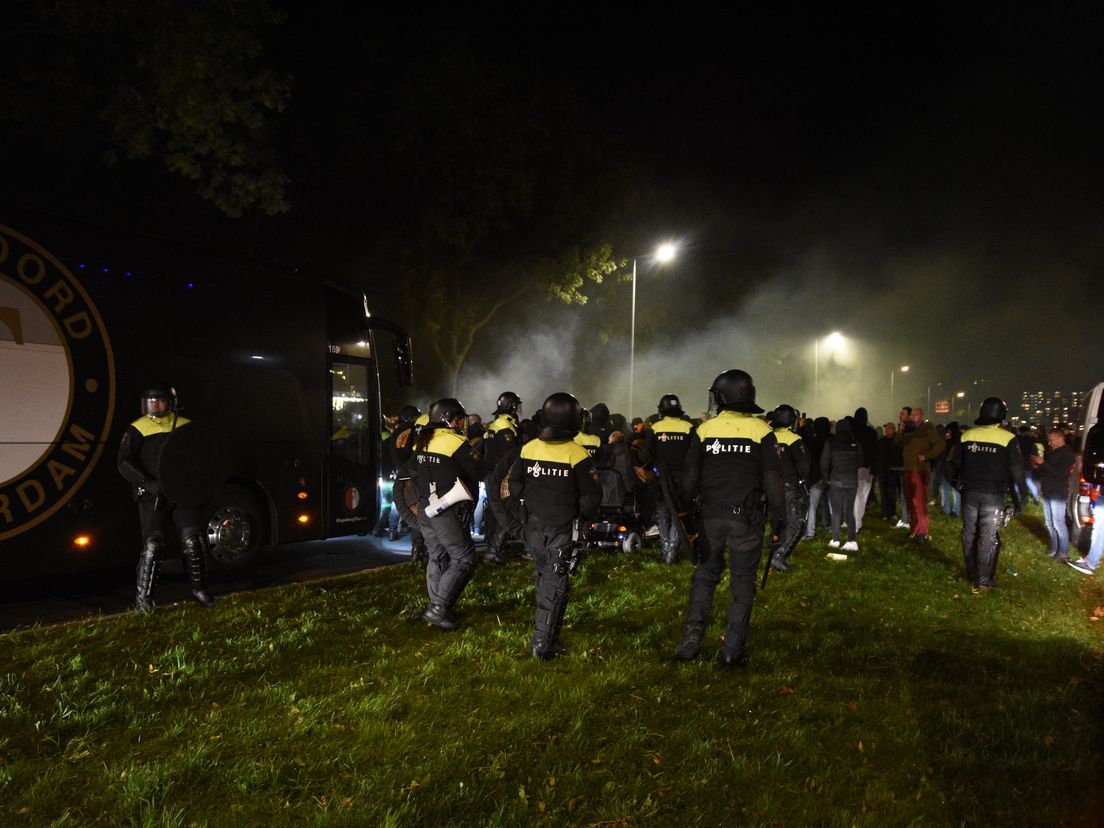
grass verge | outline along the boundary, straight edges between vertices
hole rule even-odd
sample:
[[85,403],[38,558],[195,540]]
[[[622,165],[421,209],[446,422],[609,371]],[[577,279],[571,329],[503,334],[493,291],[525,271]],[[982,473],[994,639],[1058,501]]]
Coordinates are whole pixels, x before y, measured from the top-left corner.
[[975,597],[962,579],[957,521],[935,515],[930,545],[917,546],[870,514],[858,552],[842,563],[828,560],[824,533],[798,546],[793,574],[773,574],[754,609],[748,672],[722,673],[713,664],[727,588],[722,582],[703,661],[682,666],[671,659],[687,594],[690,566],[664,567],[649,553],[633,559],[601,553],[589,557],[575,583],[564,639],[570,654],[556,663],[535,662],[526,653],[532,610],[531,564],[479,569],[462,602],[463,630],[445,635],[414,620],[425,601],[419,570],[406,566],[223,599],[210,611],[188,606],[0,636],[0,824],[142,825],[705,824],[743,825],[1100,824],[1101,666],[1100,633],[1104,586],[1044,557],[1037,509],[1007,528],[996,592]]

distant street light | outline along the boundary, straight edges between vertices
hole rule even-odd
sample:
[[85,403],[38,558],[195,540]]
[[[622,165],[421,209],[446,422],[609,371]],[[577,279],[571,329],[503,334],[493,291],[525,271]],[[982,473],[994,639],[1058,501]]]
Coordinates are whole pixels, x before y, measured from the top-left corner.
[[966,399],[966,409],[967,419],[969,419],[970,413],[970,402],[967,398],[967,393],[964,391],[956,392],[956,398],[961,399]]
[[677,246],[671,242],[660,244],[650,257],[640,256],[633,256],[630,349],[629,405],[627,413],[627,418],[630,423],[633,417],[634,401],[635,336],[636,285],[637,281],[637,261],[641,258],[649,259],[662,264],[672,261],[677,253]]
[[892,369],[890,375],[890,390],[891,410],[891,414],[896,410],[894,390],[894,380],[895,374],[898,370],[902,373],[908,373],[910,366],[904,365],[897,369]]
[[[814,406],[815,412],[814,416],[820,416],[819,393],[819,353],[820,337],[814,340]],[[837,348],[844,340],[843,334],[837,331],[835,331],[824,337],[826,346]]]

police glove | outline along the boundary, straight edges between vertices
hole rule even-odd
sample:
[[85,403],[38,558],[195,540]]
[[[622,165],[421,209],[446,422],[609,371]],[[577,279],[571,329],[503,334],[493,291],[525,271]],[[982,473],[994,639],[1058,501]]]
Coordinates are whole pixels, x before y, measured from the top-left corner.
[[145,494],[155,497],[159,497],[162,493],[162,489],[158,481],[153,477],[142,482],[140,487]]

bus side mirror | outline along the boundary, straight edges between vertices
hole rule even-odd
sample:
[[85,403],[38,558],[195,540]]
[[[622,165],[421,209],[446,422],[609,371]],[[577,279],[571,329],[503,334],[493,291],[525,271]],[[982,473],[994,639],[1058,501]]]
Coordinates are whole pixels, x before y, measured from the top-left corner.
[[412,348],[411,338],[407,336],[396,336],[393,340],[393,353],[398,385],[402,387],[410,387],[413,383]]

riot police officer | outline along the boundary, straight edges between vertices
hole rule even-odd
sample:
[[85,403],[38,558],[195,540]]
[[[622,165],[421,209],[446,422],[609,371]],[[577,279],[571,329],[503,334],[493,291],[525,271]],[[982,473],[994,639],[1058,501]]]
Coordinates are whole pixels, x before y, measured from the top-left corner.
[[645,454],[654,459],[663,496],[656,501],[655,513],[663,546],[663,561],[671,565],[677,561],[680,536],[678,523],[682,509],[680,483],[684,470],[690,434],[693,427],[682,408],[679,398],[673,394],[666,394],[659,400],[657,408],[659,417],[650,428],[645,430]]
[[963,433],[948,462],[952,483],[957,483],[962,493],[962,542],[967,579],[981,592],[996,587],[995,575],[1000,549],[1000,530],[1006,521],[1006,496],[1014,482],[1018,491],[1025,491],[1023,458],[1015,435],[999,427],[1007,415],[1007,405],[999,398],[989,397],[982,404],[974,426]]
[[582,425],[580,430],[576,435],[574,440],[585,448],[590,456],[595,459],[602,444],[601,437],[596,434],[590,433],[592,422],[592,416],[589,409],[584,408],[582,411]]
[[797,411],[789,404],[781,404],[775,409],[771,422],[777,443],[777,450],[784,484],[785,510],[784,524],[779,537],[770,544],[770,566],[780,571],[790,571],[789,558],[804,532],[809,502],[807,482],[810,471],[810,461],[801,437],[795,430],[798,418]]
[[[498,464],[519,442],[519,421],[521,414],[522,400],[517,394],[511,391],[501,393],[497,401],[493,419],[486,429],[483,442],[484,456],[489,474],[493,472]],[[483,560],[500,565],[505,564],[504,549],[507,529],[497,520],[495,510],[487,508],[484,512],[487,549]],[[485,483],[489,500],[491,483],[489,476]]]
[[577,564],[580,552],[577,520],[594,516],[601,501],[601,491],[594,462],[584,448],[573,440],[582,423],[582,409],[577,399],[569,393],[557,392],[548,397],[542,407],[542,429],[538,438],[525,444],[511,469],[508,480],[509,497],[524,502],[526,544],[534,559],[537,611],[531,643],[532,655],[545,661],[563,652],[558,640],[569,596],[569,576]]
[[472,574],[475,562],[474,546],[470,532],[473,500],[478,490],[478,481],[485,477],[485,464],[463,434],[467,415],[462,404],[454,398],[444,398],[434,403],[429,410],[429,422],[416,437],[413,444],[419,500],[418,522],[428,550],[426,579],[429,604],[420,617],[429,624],[447,630],[456,629],[457,621],[452,610]]
[[142,415],[127,427],[121,439],[117,459],[117,470],[133,485],[133,495],[138,507],[143,544],[137,568],[136,609],[143,611],[154,609],[153,594],[166,534],[175,527],[179,533],[194,598],[201,606],[209,606],[215,602],[207,591],[205,577],[205,545],[203,541],[202,516],[199,509],[172,503],[162,490],[157,475],[160,454],[165,442],[173,432],[186,427],[191,421],[179,415],[179,401],[175,390],[168,383],[155,382],[146,386],[141,397]]
[[676,650],[677,659],[687,661],[697,658],[710,617],[713,596],[724,567],[724,550],[728,548],[731,594],[723,645],[719,654],[719,665],[726,670],[747,665],[745,643],[755,592],[756,571],[763,547],[764,499],[769,505],[772,522],[772,536],[778,534],[784,512],[784,493],[775,437],[768,424],[751,415],[764,411],[755,403],[755,388],[750,374],[734,368],[719,375],[710,389],[712,407],[719,409],[717,416],[703,422],[691,434],[683,482],[683,497],[700,503],[699,563],[693,573],[684,629]]

